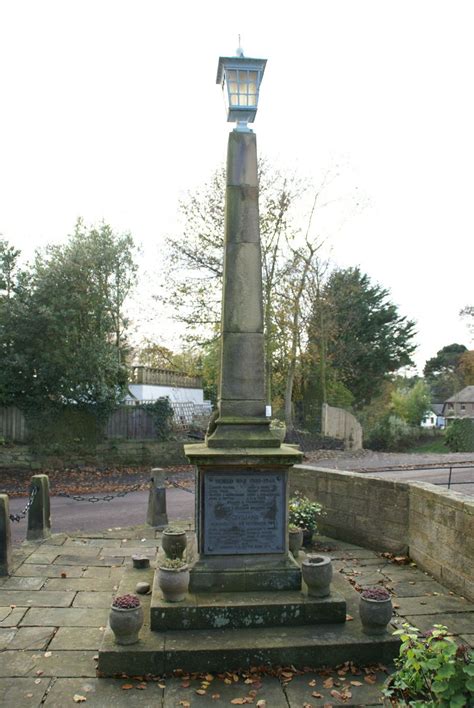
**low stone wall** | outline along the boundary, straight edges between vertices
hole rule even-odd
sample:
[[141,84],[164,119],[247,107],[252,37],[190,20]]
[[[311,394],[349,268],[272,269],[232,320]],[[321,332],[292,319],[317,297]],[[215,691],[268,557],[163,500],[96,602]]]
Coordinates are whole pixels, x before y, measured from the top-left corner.
[[474,601],[474,500],[466,495],[418,482],[396,482],[377,478],[367,474],[332,470],[302,465],[293,468],[290,475],[290,494],[297,491],[321,502],[328,514],[320,520],[319,527],[324,534],[377,550],[408,554],[423,569],[429,572],[447,587]]
[[143,441],[131,440],[111,440],[97,445],[95,451],[82,452],[68,451],[55,455],[41,455],[33,453],[26,445],[6,446],[0,447],[0,469],[29,469],[33,470],[71,468],[87,465],[96,466],[110,465],[125,466],[139,466],[148,465],[160,467],[175,465],[187,464],[188,462],[184,455],[183,441],[156,442],[147,440]]

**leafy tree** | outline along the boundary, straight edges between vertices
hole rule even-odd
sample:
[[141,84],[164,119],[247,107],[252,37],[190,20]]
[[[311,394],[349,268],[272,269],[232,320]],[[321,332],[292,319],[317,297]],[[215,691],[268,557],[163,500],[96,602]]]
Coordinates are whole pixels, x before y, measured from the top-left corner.
[[[321,296],[315,305],[309,326],[309,339],[319,344],[324,337],[327,362],[336,373],[338,380],[354,395],[354,406],[360,409],[371,401],[388,375],[412,363],[411,356],[415,348],[412,342],[415,331],[414,322],[399,314],[397,307],[389,300],[389,291],[376,284],[372,284],[368,276],[362,273],[359,268],[333,270],[322,289]],[[315,307],[323,309],[325,326],[321,329],[321,314]]]
[[457,343],[453,343],[444,347],[437,352],[436,356],[429,359],[426,363],[423,372],[426,379],[431,389],[433,397],[435,402],[443,402],[457,391],[463,387],[463,382],[462,375],[459,369],[462,357],[467,350],[465,346]]
[[395,414],[412,426],[419,426],[429,408],[431,400],[429,387],[424,381],[419,380],[412,387],[397,389],[392,392],[391,401],[392,408]]
[[38,252],[34,261],[11,300],[10,346],[11,356],[7,359],[4,351],[2,365],[6,367],[10,383],[9,396],[24,410],[38,413],[46,408],[70,406],[92,410],[97,414],[106,413],[123,395],[127,381],[127,371],[124,361],[127,346],[125,336],[127,324],[123,309],[125,299],[133,284],[135,272],[133,240],[130,235],[116,235],[106,223],[88,230],[80,219],[65,245],[48,246],[44,252]]

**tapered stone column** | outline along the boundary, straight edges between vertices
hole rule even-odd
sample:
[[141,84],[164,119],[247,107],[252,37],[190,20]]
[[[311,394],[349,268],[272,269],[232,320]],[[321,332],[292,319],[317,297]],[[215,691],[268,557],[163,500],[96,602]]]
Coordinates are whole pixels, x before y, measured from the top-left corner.
[[214,424],[203,444],[185,445],[186,456],[197,465],[197,485],[196,522],[198,558],[191,571],[191,591],[218,591],[298,590],[301,586],[301,571],[288,551],[288,471],[292,465],[301,461],[303,455],[292,446],[282,445],[269,429],[270,420],[265,416],[264,341],[261,249],[259,229],[256,136],[251,132],[233,131],[229,136],[227,166],[224,271],[221,335],[221,368],[218,409]]
[[210,448],[236,447],[279,447],[279,441],[269,432],[269,421],[265,416],[264,345],[261,248],[259,226],[256,137],[254,133],[233,131],[229,136],[227,166],[225,230],[224,274],[221,334],[221,367],[219,393],[219,415],[215,430],[206,441]]

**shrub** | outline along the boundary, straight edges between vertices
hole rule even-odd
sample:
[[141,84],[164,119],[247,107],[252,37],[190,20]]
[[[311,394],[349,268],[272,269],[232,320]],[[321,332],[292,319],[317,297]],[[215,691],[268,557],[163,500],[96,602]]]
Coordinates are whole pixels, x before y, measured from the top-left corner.
[[474,419],[463,418],[465,419],[454,419],[449,425],[446,432],[445,442],[451,452],[474,452]]
[[366,445],[369,449],[378,450],[400,451],[410,446],[420,433],[419,429],[409,426],[406,421],[393,414],[389,414],[382,417],[366,435]]
[[393,633],[400,636],[402,641],[399,656],[395,661],[396,671],[389,679],[382,693],[397,704],[408,705],[418,707],[436,705],[454,708],[471,705],[469,701],[474,691],[474,652],[464,645],[458,646],[447,632],[447,628],[442,625],[436,625],[428,632],[422,633],[416,628],[404,623],[403,628]]
[[187,566],[187,562],[181,558],[165,558],[159,563],[159,567],[170,570],[179,570]]
[[172,420],[174,412],[168,397],[161,397],[152,402],[154,403],[142,404],[140,407],[152,416],[155,428],[156,434],[158,440],[165,441],[170,438],[172,427]]

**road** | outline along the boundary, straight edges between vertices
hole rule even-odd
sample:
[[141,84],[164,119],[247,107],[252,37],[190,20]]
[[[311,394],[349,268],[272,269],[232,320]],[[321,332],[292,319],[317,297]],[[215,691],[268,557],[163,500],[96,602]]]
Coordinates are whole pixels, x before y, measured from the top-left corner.
[[[52,532],[97,531],[113,527],[126,527],[145,523],[148,503],[148,492],[142,490],[108,502],[93,503],[51,496],[51,518]],[[185,520],[192,519],[194,515],[194,494],[186,491],[173,488],[168,488],[167,493],[167,510],[169,521]],[[19,522],[11,522],[13,545],[19,545],[26,537],[26,519]],[[19,513],[24,509],[27,498],[10,498],[10,513]],[[93,496],[89,494],[83,497]]]

